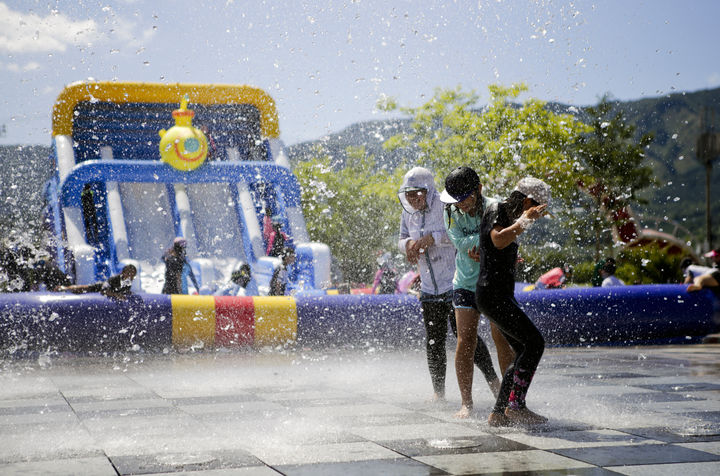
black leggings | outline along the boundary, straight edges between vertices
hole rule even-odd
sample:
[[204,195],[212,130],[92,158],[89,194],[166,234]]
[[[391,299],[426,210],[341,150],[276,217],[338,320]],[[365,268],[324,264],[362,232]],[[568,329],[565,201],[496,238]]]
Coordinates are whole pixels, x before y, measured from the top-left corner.
[[[425,301],[421,303],[424,325],[426,330],[426,348],[428,364],[434,391],[440,395],[444,395],[447,360],[446,346],[447,328],[448,320],[450,323],[453,335],[457,336],[457,327],[452,303],[449,299],[442,301]],[[497,378],[488,349],[479,335],[473,359],[475,364],[481,371],[488,382]]]
[[530,319],[519,306],[512,292],[505,292],[496,288],[478,286],[476,293],[478,309],[499,328],[516,354],[515,362],[506,371],[503,377],[500,391],[493,411],[502,412],[508,407],[515,409],[521,409],[525,407],[525,399],[527,391],[544,351],[545,342],[541,334]]

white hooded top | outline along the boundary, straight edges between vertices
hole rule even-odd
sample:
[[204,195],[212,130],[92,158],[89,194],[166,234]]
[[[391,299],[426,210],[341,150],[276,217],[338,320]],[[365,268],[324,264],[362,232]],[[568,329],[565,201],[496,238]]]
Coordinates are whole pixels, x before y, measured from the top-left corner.
[[[433,295],[440,295],[452,290],[453,286],[452,282],[455,270],[455,248],[448,237],[443,219],[444,205],[440,200],[440,196],[436,189],[432,173],[427,169],[420,167],[414,167],[406,173],[398,195],[403,207],[401,219],[398,246],[401,253],[406,254],[406,245],[409,240],[417,240],[431,232],[435,243],[421,254],[418,261],[418,270],[421,276],[421,293]],[[415,210],[405,198],[404,193],[407,189],[412,189],[422,188],[427,190],[426,200],[427,206],[424,210]]]

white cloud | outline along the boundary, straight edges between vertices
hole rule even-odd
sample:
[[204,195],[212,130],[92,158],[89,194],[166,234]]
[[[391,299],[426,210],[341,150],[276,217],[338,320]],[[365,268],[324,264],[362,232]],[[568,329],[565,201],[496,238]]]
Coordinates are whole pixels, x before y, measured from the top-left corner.
[[41,69],[41,64],[34,61],[29,61],[25,65],[21,65],[15,62],[5,63],[6,64],[0,63],[0,70],[4,70],[9,71],[15,73],[34,71]]
[[36,53],[65,51],[69,45],[86,45],[102,37],[94,20],[75,21],[56,11],[44,17],[38,15],[34,13],[24,13],[12,10],[3,2],[0,2],[0,51],[12,53]]

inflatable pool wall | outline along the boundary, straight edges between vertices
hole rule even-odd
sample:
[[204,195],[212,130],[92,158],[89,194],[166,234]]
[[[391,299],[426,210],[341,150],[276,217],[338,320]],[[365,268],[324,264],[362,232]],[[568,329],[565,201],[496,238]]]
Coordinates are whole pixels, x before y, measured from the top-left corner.
[[[327,295],[287,297],[237,297],[137,294],[124,301],[117,301],[97,294],[77,295],[54,293],[0,294],[0,349],[5,352],[57,350],[76,351],[202,349],[300,345],[317,347],[348,346],[367,348],[383,345],[420,347],[425,335],[419,301],[412,295]],[[720,331],[720,304],[708,290],[687,294],[684,285],[650,285],[612,288],[584,288],[516,293],[518,300],[552,346],[619,345],[698,342],[703,336]],[[487,343],[491,343],[486,326],[480,326]]]
[[84,351],[200,349],[284,346],[293,344],[318,346],[353,345],[363,348],[381,345],[419,345],[424,335],[418,299],[404,295],[361,296],[339,295],[284,297],[241,297],[138,294],[120,302],[97,294],[78,295],[54,293],[0,294],[0,349],[6,352],[27,351]]

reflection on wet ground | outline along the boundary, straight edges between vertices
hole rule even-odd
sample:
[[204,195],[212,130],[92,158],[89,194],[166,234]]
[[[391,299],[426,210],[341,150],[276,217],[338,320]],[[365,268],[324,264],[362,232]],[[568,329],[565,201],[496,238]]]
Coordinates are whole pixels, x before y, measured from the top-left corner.
[[558,348],[547,350],[530,391],[528,405],[551,419],[547,425],[535,428],[490,428],[485,421],[493,400],[481,376],[476,376],[474,394],[476,413],[467,421],[453,418],[460,402],[450,353],[448,361],[447,402],[430,403],[430,383],[423,350],[335,350],[271,349],[243,352],[210,352],[187,354],[43,355],[0,362],[0,474],[137,474],[348,475],[382,474],[423,475],[462,474],[653,474],[719,474],[720,464],[720,344],[646,347]]

